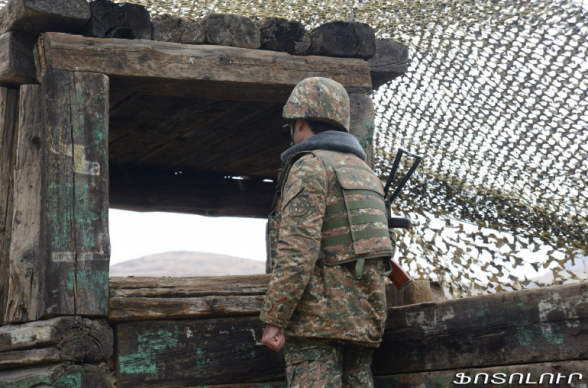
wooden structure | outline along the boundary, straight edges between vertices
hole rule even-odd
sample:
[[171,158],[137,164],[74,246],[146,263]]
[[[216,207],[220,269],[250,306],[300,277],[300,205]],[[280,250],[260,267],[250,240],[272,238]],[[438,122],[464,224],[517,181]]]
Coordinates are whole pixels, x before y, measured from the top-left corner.
[[[150,21],[148,13],[134,5],[116,6],[104,0],[88,3],[84,0],[13,0],[0,11],[0,325],[0,387],[142,387],[202,386],[283,387],[284,360],[261,345],[261,326],[257,318],[270,276],[265,275],[188,279],[144,278],[109,278],[108,208],[172,211],[210,215],[266,217],[273,197],[280,153],[289,145],[289,133],[281,117],[281,108],[295,85],[308,76],[326,76],[341,82],[349,92],[352,109],[351,130],[371,156],[374,117],[372,89],[406,72],[407,52],[402,44],[376,40],[369,26],[349,24],[345,30],[349,45],[331,39],[345,24],[323,25],[315,35],[300,30],[300,23],[276,19],[263,20],[256,26],[249,18],[215,14],[200,21],[164,16]],[[373,364],[378,386],[416,386],[430,381],[439,386],[449,386],[455,370],[556,371],[585,372],[587,302],[585,284],[443,302],[426,282],[413,285],[414,293],[388,294],[398,304],[429,300],[424,304],[390,308],[386,336]],[[230,31],[246,31],[242,37]]]

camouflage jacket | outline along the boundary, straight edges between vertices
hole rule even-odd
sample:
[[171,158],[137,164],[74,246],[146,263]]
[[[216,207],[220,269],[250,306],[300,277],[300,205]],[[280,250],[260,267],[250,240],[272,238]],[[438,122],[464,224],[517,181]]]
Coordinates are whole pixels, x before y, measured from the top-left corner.
[[[300,157],[291,167],[275,210],[279,214],[273,258],[273,273],[260,316],[261,320],[285,328],[287,336],[329,338],[346,340],[368,346],[378,346],[383,334],[386,315],[385,281],[382,275],[386,270],[384,260],[372,257],[385,255],[390,249],[390,237],[375,237],[359,245],[349,242],[344,242],[330,250],[321,246],[321,241],[345,228],[330,230],[323,237],[323,224],[329,222],[328,207],[339,206],[342,200],[340,192],[341,186],[333,165],[355,165],[365,170],[363,174],[370,174],[381,185],[373,173],[362,160],[353,154],[322,150],[316,150]],[[351,260],[362,255],[369,257],[358,280],[355,276],[355,263]],[[387,225],[378,225],[380,229],[387,229]],[[341,258],[333,265],[333,257]]]

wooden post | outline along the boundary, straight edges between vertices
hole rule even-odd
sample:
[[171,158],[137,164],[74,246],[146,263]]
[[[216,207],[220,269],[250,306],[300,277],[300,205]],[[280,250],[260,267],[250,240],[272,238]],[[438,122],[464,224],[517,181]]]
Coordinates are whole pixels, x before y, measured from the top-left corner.
[[8,281],[9,254],[12,226],[13,197],[12,194],[12,173],[14,161],[14,139],[16,130],[18,123],[18,90],[5,88],[0,88],[0,324],[3,323],[4,312],[8,301],[7,295]]
[[352,90],[348,89],[348,92],[350,100],[351,118],[350,133],[354,135],[357,138],[364,149],[368,157],[366,163],[373,169],[373,144],[372,144],[375,126],[375,114],[370,91],[366,89],[354,89]]
[[7,290],[7,305],[4,317],[4,323],[24,322],[38,319],[39,309],[38,303],[43,299],[40,284],[44,274],[39,272],[40,266],[40,254],[39,250],[41,211],[41,140],[43,124],[41,116],[42,112],[41,87],[37,85],[23,85],[20,90],[19,119],[18,134],[15,140],[16,159],[13,172],[14,176],[13,190],[14,202],[12,236],[10,247],[10,263],[7,268],[9,279]]
[[108,270],[110,251],[108,231],[108,154],[107,150],[108,130],[108,105],[109,88],[108,77],[102,74],[69,72],[51,70],[46,73],[43,83],[44,117],[43,146],[41,186],[41,251],[45,275],[43,316],[71,314],[99,316],[108,316]]

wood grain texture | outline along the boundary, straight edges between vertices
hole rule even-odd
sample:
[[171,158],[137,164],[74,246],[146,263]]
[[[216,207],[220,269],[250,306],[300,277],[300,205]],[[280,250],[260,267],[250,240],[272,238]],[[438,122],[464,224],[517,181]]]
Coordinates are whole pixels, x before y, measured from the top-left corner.
[[350,133],[354,135],[359,141],[367,155],[366,163],[373,169],[373,140],[375,128],[375,114],[371,94],[366,90],[362,91],[348,91],[350,102],[351,117],[350,126]]
[[36,83],[36,71],[34,62],[33,51],[36,42],[36,38],[27,34],[16,32],[8,32],[0,35],[0,85],[7,86],[16,86],[21,84],[32,83]]
[[125,278],[115,277],[111,278],[109,321],[161,319],[209,318],[227,316],[252,315],[258,315],[267,290],[269,275],[251,275],[249,276],[239,276],[188,278]]
[[200,20],[204,33],[205,43],[214,45],[240,47],[251,49],[256,49],[260,47],[260,32],[253,20],[246,16],[227,14],[210,13]]
[[45,300],[43,315],[82,314],[87,315],[106,316],[108,308],[108,267],[110,251],[108,232],[108,170],[107,152],[108,78],[102,74],[65,72],[50,70],[46,75],[43,84],[43,95],[45,106],[46,129],[44,133],[43,171],[41,190],[42,195],[41,226],[43,262],[46,267]]
[[588,283],[578,283],[567,285],[473,297],[436,303],[432,302],[389,309],[385,333],[382,345],[375,353],[373,366],[374,372],[381,375],[473,367],[572,360],[588,358]]
[[153,40],[168,42],[172,42],[188,44],[203,44],[205,40],[204,31],[202,24],[199,21],[183,17],[164,14],[155,16],[152,21],[152,28]]
[[284,52],[294,55],[306,55],[309,51],[311,40],[311,36],[302,23],[281,18],[272,17],[261,19],[257,24],[261,34],[261,49]]
[[91,17],[88,23],[84,26],[83,33],[86,36],[125,39],[151,39],[152,35],[151,28],[151,24],[149,11],[143,6],[137,4],[125,3],[117,3],[107,0],[95,0],[90,3]]
[[113,348],[113,333],[111,328],[105,320],[93,320],[77,316],[75,317],[62,317],[16,325],[7,325],[0,327],[0,369],[18,368],[50,363],[66,361],[90,363],[105,361],[112,356]]
[[409,61],[408,51],[408,47],[398,42],[388,39],[376,39],[376,55],[368,61],[374,91],[386,83],[406,73]]
[[0,9],[0,34],[10,31],[19,31],[28,33],[34,35],[47,31],[77,32],[90,18],[90,5],[84,0],[45,0],[41,1],[33,0],[10,0],[7,5]]
[[[401,388],[422,387],[451,388],[461,386],[454,383],[467,382],[466,377],[462,380],[455,376],[460,372],[472,380],[470,384],[464,383],[463,386],[473,386],[475,380],[477,385],[498,387],[502,386],[515,387],[521,386],[546,387],[585,387],[585,379],[588,374],[588,362],[584,360],[553,362],[522,365],[508,365],[485,368],[465,369],[456,369],[444,371],[425,372],[387,376],[376,376],[375,381],[375,388]],[[577,375],[571,376],[575,373],[579,373],[583,376],[581,381]]]
[[50,365],[4,371],[0,371],[0,385],[4,388],[34,388],[43,387],[66,388],[111,388],[108,366],[104,363],[97,365],[77,365],[70,363],[62,363]]
[[44,274],[40,271],[42,267],[39,243],[41,238],[41,139],[43,130],[42,113],[41,87],[37,85],[23,85],[20,90],[19,117],[19,127],[16,142],[16,160],[14,168],[14,184],[13,188],[14,202],[12,238],[10,249],[10,264],[8,269],[9,277],[7,305],[3,322],[10,323],[25,322],[37,319],[43,298],[42,285]]
[[19,90],[0,87],[0,323],[2,325],[7,305],[10,301],[8,297],[8,283],[9,281],[8,272],[10,264],[10,247],[12,231],[13,197],[13,174],[15,155],[15,138],[18,125],[18,108]]
[[[212,94],[217,93],[217,99],[233,100],[238,99],[277,102],[286,100],[291,90],[300,80],[312,76],[320,76],[332,78],[347,87],[371,88],[368,64],[360,59],[312,57],[298,57],[283,53],[232,47],[187,45],[165,42],[133,40],[90,38],[58,33],[46,33],[37,45],[38,57],[37,61],[41,73],[48,69],[102,73],[113,77],[113,82],[126,81],[125,87],[132,87],[137,91],[167,95],[193,96],[211,99]],[[217,90],[220,83],[224,87]]]
[[115,358],[118,387],[145,387],[149,386],[166,387],[231,384],[236,382],[245,383],[253,383],[283,379],[285,366],[282,354],[277,354],[267,348],[260,343],[262,332],[261,323],[258,316],[209,319],[203,320],[174,320],[131,322],[117,324],[116,331],[117,353]]

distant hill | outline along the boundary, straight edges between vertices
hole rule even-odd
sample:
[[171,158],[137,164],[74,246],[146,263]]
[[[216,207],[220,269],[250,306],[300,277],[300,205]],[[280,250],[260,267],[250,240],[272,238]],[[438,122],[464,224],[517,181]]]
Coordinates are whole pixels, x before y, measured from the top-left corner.
[[146,256],[110,266],[110,276],[159,276],[182,277],[215,276],[232,275],[260,274],[265,273],[265,262],[239,258],[231,256],[219,254],[179,251],[181,252],[168,252]]

